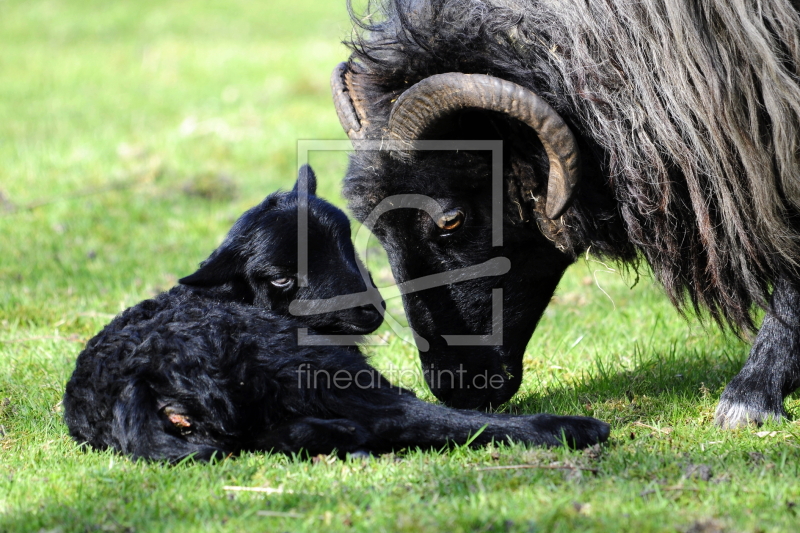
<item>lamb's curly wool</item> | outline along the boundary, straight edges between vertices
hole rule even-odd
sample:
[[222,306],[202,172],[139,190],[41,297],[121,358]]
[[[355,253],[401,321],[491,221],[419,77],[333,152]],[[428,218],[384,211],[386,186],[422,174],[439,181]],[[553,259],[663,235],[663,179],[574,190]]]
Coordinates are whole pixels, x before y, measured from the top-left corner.
[[[320,453],[363,451],[382,452],[410,446],[439,447],[449,442],[463,443],[486,426],[474,444],[507,439],[555,446],[564,440],[579,447],[603,441],[608,437],[608,425],[591,418],[542,415],[515,417],[454,410],[422,402],[409,391],[393,386],[373,368],[355,346],[335,346],[340,339],[323,337],[332,334],[360,335],[375,330],[383,318],[375,307],[338,310],[296,318],[287,311],[290,300],[322,300],[338,295],[371,290],[361,277],[349,235],[349,222],[341,211],[312,195],[308,199],[309,275],[305,287],[296,286],[298,187],[293,192],[270,195],[262,204],[245,214],[235,225],[221,246],[181,285],[124,311],[93,338],[79,356],[64,397],[64,418],[74,439],[98,449],[110,448],[135,457],[174,461],[189,456],[205,460],[247,450]],[[299,330],[315,337],[315,345],[300,345]],[[314,194],[313,175],[306,169],[309,194]]]
[[340,347],[298,346],[296,338],[299,322],[250,305],[209,299],[193,289],[178,287],[123,313],[127,326],[95,336],[81,356],[65,397],[65,412],[73,437],[98,449],[110,447],[133,456],[176,461],[191,454],[202,460],[247,450],[319,453],[366,451],[379,453],[409,446],[438,447],[450,442],[462,443],[488,423],[474,444],[509,438],[539,444],[558,445],[562,430],[570,442],[581,446],[605,440],[608,426],[591,418],[548,416],[513,417],[452,410],[420,401],[410,392],[392,385],[372,367],[358,350]]

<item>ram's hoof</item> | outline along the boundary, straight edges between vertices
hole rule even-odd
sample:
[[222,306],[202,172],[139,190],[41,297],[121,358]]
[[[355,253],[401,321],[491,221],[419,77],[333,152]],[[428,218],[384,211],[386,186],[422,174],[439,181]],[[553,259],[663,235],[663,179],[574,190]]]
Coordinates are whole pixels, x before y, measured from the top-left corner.
[[715,413],[715,424],[724,429],[733,429],[753,425],[760,426],[765,422],[770,420],[777,421],[781,421],[786,418],[786,413],[781,409],[770,409],[759,406],[759,402],[745,402],[728,400],[724,398],[720,400]]

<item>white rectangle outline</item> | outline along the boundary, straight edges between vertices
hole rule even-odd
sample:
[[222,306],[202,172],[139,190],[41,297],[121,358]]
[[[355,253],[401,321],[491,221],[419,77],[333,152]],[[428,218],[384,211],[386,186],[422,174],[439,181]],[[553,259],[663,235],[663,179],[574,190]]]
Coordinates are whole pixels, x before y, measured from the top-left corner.
[[[492,209],[492,247],[503,246],[503,211],[502,140],[413,140],[413,149],[421,151],[491,151]],[[395,140],[297,140],[297,171],[309,162],[309,152],[315,151],[408,151],[409,141]],[[448,345],[469,346],[495,346],[502,345],[502,289],[492,289],[492,333],[488,335],[442,335]],[[307,184],[304,180],[298,188],[298,286],[305,286],[308,281],[308,195]],[[374,335],[363,336],[341,335],[308,335],[308,328],[298,328],[298,345],[388,345],[387,341],[380,336]]]

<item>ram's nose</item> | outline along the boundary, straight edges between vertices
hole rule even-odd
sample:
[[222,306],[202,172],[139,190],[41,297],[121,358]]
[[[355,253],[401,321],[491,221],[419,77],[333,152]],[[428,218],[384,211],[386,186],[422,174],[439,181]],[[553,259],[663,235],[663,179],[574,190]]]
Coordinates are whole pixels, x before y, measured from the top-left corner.
[[518,389],[521,381],[521,357],[503,357],[503,347],[471,345],[455,346],[447,345],[433,337],[429,350],[419,353],[425,379],[432,393],[447,406],[462,409],[472,409],[485,410],[497,408],[511,398]]

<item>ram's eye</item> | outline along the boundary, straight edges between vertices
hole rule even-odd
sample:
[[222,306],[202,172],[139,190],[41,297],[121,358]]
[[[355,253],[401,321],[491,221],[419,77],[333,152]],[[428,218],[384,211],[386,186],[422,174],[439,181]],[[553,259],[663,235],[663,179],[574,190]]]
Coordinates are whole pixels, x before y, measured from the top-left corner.
[[270,280],[270,283],[274,286],[281,289],[286,289],[292,286],[295,281],[293,277],[281,277]]
[[449,233],[454,231],[462,225],[465,217],[464,212],[460,209],[453,209],[442,214],[437,221],[437,226],[443,231]]

